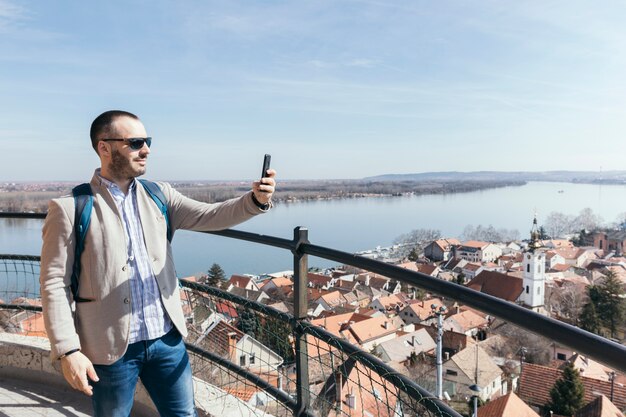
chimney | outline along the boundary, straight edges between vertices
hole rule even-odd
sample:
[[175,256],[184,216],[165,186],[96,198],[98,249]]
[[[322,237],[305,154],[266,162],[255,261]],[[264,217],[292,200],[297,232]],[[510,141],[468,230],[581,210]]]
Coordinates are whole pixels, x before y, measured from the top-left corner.
[[389,329],[389,322],[387,321],[385,321],[383,325],[385,329]]
[[337,402],[339,406],[342,400],[342,391],[343,387],[342,382],[342,375],[341,371],[337,370],[334,375],[335,379],[336,401]]
[[356,396],[352,393],[350,393],[346,395],[346,403],[349,408],[350,409],[355,410],[356,408]]
[[447,360],[445,361],[449,360],[450,356],[449,352],[444,352],[444,360]]
[[227,336],[228,336],[228,353],[229,357],[233,362],[237,363],[236,360],[236,347],[237,339],[236,341],[237,334],[234,332],[229,332]]
[[411,344],[414,348],[416,345],[416,339],[415,335],[412,335],[411,340]]

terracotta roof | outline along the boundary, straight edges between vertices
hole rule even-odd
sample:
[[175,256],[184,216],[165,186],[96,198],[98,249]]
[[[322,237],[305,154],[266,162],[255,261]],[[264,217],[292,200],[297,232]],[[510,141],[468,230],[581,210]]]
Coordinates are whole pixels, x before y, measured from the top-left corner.
[[580,409],[575,413],[574,417],[624,417],[624,415],[605,395],[600,395],[594,400],[589,403]]
[[512,391],[506,395],[491,401],[478,408],[478,417],[539,417],[539,415],[535,412]]
[[238,316],[237,310],[231,302],[224,300],[225,301],[220,301],[215,303],[215,309],[218,313],[222,314],[231,318],[237,318]]
[[260,391],[259,387],[251,386],[240,386],[239,384],[235,385],[234,384],[223,388],[226,392],[238,398],[246,403],[250,401],[254,394]]
[[423,273],[427,275],[431,275],[436,271],[438,267],[437,265],[429,264],[422,264],[418,266],[417,271]]
[[551,243],[555,248],[566,247],[572,247],[574,246],[572,242],[568,240],[564,239],[553,239],[549,241],[546,243]]
[[[278,287],[285,287],[292,286],[293,282],[288,278],[282,277],[278,277],[280,278],[274,278],[266,282],[271,282]],[[264,284],[267,285],[267,284],[268,283]]]
[[443,303],[440,299],[436,298],[426,300],[422,301],[416,300],[410,300],[408,308],[421,320],[423,320],[431,315],[432,308],[431,307],[432,304],[439,306],[443,305]]
[[459,330],[464,333],[472,329],[485,326],[488,324],[488,320],[483,316],[471,310],[466,310],[455,314],[454,314],[445,319],[444,324],[444,329],[449,330],[451,326],[453,330],[458,330],[453,328],[453,322],[456,322],[460,328]]
[[340,291],[335,291],[325,294],[318,298],[323,300],[330,306],[337,306],[346,302],[346,300],[342,295]]
[[[345,364],[339,367],[341,379],[332,372],[320,392],[320,399],[325,404],[336,404],[338,408],[332,407],[328,413],[328,417],[358,417],[365,416],[388,417],[395,417],[398,398],[395,388],[378,374],[356,361],[348,360]],[[349,408],[349,399],[352,395],[355,408]],[[340,389],[336,388],[338,380],[341,380]],[[339,390],[340,399],[336,398]]]
[[565,264],[556,264],[550,269],[557,272],[563,272],[568,270],[573,267],[571,266],[573,265]]
[[328,284],[332,279],[330,276],[323,275],[312,273],[308,273],[308,279],[309,283],[315,286],[323,286]]
[[390,280],[387,278],[380,276],[372,276],[374,277],[370,277],[369,284],[369,286],[378,289],[383,289],[383,288]]
[[359,283],[355,281],[350,281],[344,280],[338,279],[340,280],[337,280],[334,286],[334,288],[345,291],[352,291],[359,285],[361,285]]
[[481,264],[469,263],[462,268],[463,270],[474,271],[474,272],[483,267]]
[[439,239],[434,242],[437,246],[438,246],[443,250],[449,250],[450,246],[459,245],[461,244],[459,240],[455,238],[449,238],[445,239]]
[[575,247],[562,247],[554,249],[554,251],[565,259],[573,260],[578,258],[583,255],[586,251],[582,249]]
[[488,242],[471,240],[463,243],[462,246],[474,248],[478,249],[482,249],[488,245],[490,244]]
[[414,262],[404,262],[406,263],[401,263],[396,265],[396,266],[410,270],[415,271],[419,270],[418,269],[418,265]]
[[480,292],[494,296],[511,302],[515,302],[523,291],[523,280],[519,278],[493,271],[483,271],[479,274],[466,285],[468,287]]
[[381,297],[376,300],[380,302],[383,307],[388,310],[395,309],[398,305],[401,309],[405,306],[405,302],[399,297],[395,295],[389,295],[391,296]]
[[238,329],[222,320],[219,320],[217,324],[212,328],[202,340],[201,344],[203,348],[208,348],[212,352],[223,357],[229,357],[229,334],[234,334],[237,342],[242,339],[245,334]]
[[190,276],[181,278],[179,279],[187,281],[192,282],[198,282],[198,279],[194,276]]
[[[349,328],[351,332],[357,339],[360,344],[362,344],[374,339],[393,333],[397,330],[393,325],[392,320],[382,314],[381,316],[369,318],[365,320],[351,324]],[[385,328],[385,323],[387,323],[387,328]]]
[[19,329],[17,333],[21,335],[29,336],[42,337],[47,337],[47,335],[44,323],[44,318],[42,313],[38,312],[28,312],[24,311],[14,316],[11,321],[16,321],[19,325]]
[[235,287],[244,288],[249,284],[252,279],[252,278],[246,276],[238,275],[232,275],[228,282],[230,284],[234,285]]
[[312,324],[323,328],[336,336],[341,337],[341,332],[345,327],[345,325],[351,321],[357,322],[369,319],[369,317],[363,315],[352,313],[346,313],[330,316],[320,319],[311,320]]
[[[550,400],[549,392],[554,384],[562,375],[562,371],[558,369],[534,364],[524,363],[520,380],[518,394],[524,401],[532,405],[542,406]],[[611,382],[580,376],[585,389],[585,402],[589,402],[595,399],[596,393],[610,396],[611,388]],[[614,403],[619,408],[626,408],[626,386],[614,384]]]
[[9,304],[24,304],[32,306],[37,306],[41,307],[42,306],[41,301],[40,299],[35,299],[24,297],[19,297],[12,299]]

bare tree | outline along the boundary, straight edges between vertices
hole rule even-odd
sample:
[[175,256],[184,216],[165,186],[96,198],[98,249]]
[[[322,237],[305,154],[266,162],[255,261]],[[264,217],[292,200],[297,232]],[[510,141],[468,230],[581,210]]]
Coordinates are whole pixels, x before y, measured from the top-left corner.
[[561,237],[565,234],[570,232],[576,229],[573,226],[573,218],[560,212],[554,212],[549,213],[545,220],[544,225],[548,233],[552,238],[556,238]]
[[592,231],[598,228],[603,222],[601,216],[595,214],[591,208],[585,208],[574,218],[572,226],[574,230],[578,231],[583,230]]
[[462,235],[464,240],[475,240],[491,242],[510,242],[519,239],[520,234],[517,229],[495,228],[491,225],[487,226],[479,225],[477,226],[469,225],[464,228]]
[[554,313],[567,320],[572,324],[576,324],[584,305],[588,300],[585,287],[574,284],[567,284],[562,287],[552,286],[547,299],[547,307]]
[[400,235],[393,241],[394,245],[401,245],[396,251],[395,256],[406,258],[411,252],[418,253],[422,253],[424,247],[431,242],[440,238],[441,236],[441,231],[434,229],[416,229],[404,234]]

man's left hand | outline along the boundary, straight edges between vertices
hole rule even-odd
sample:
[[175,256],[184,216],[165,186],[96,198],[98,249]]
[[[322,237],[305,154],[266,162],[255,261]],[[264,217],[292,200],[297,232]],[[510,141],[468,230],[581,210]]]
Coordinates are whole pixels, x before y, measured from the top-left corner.
[[266,204],[269,203],[274,192],[276,183],[274,179],[276,172],[274,169],[269,169],[267,172],[267,176],[260,180],[254,181],[252,186],[252,190],[257,201],[262,204]]

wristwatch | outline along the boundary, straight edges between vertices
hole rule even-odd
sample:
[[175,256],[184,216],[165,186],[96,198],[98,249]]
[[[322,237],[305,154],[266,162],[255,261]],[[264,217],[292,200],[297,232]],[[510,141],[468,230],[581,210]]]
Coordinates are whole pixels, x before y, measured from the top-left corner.
[[264,204],[259,202],[255,196],[253,192],[251,195],[253,201],[256,206],[263,210],[268,210],[271,206],[269,202]]

